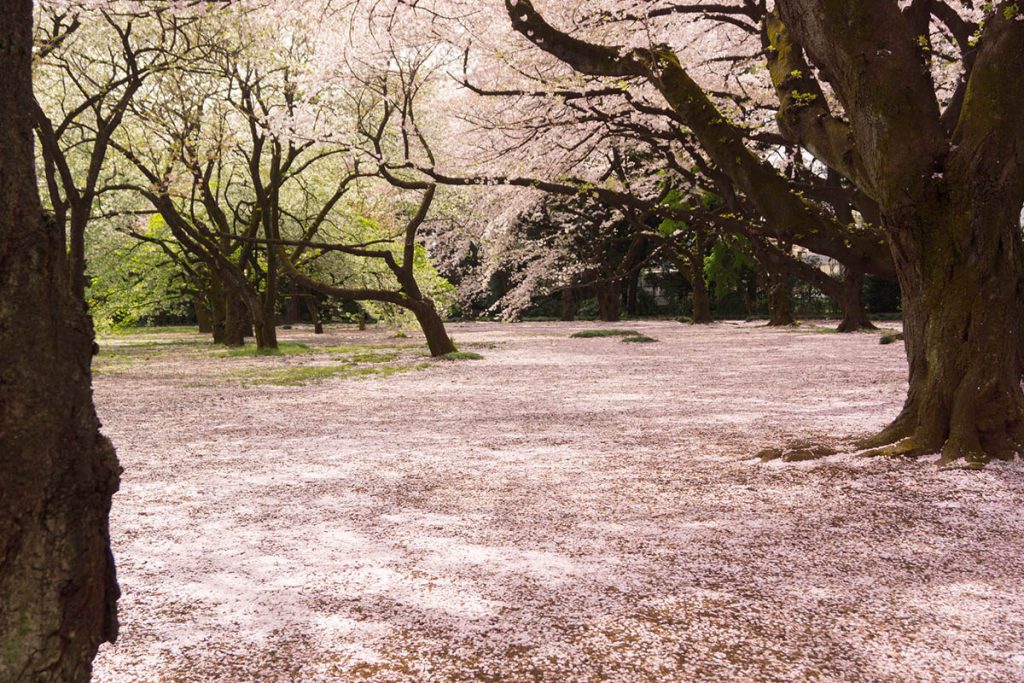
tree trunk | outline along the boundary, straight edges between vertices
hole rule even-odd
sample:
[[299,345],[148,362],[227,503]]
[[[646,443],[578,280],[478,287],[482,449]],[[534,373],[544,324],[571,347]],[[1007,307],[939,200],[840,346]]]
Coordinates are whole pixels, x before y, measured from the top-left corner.
[[561,321],[570,322],[575,320],[577,307],[575,294],[573,288],[566,288],[561,291]]
[[254,324],[254,330],[256,341],[257,349],[261,350],[270,349],[276,349],[278,346],[276,331],[276,321],[274,315],[267,315],[266,310],[261,310]]
[[[318,304],[315,297],[311,295],[307,295],[304,299],[307,309],[314,327],[314,334],[324,334],[324,328],[321,319],[319,315]],[[360,329],[365,329],[365,324],[361,313]]]
[[0,82],[5,96],[0,99],[0,343],[4,356],[0,369],[0,642],[0,680],[87,682],[90,677],[92,660],[101,642],[113,641],[117,633],[116,601],[119,594],[109,540],[108,517],[113,493],[117,490],[120,470],[112,445],[100,434],[91,394],[92,327],[81,299],[72,298],[64,234],[43,214],[36,184],[31,111],[32,1],[10,0],[0,14]]
[[[867,446],[893,444],[884,452],[914,455],[941,451],[943,462],[964,458],[970,462],[1013,458],[1024,447],[1024,396],[1021,389],[1024,360],[1021,347],[1024,322],[1024,270],[1018,210],[998,195],[979,198],[978,194],[950,208],[936,201],[925,216],[886,216],[892,229],[892,242],[903,290],[904,336],[910,369],[908,398],[900,415],[884,432],[863,444]],[[965,192],[972,185],[964,181]]]
[[85,237],[85,231],[91,207],[87,208],[78,205],[72,204],[70,212],[68,249],[68,263],[71,294],[75,300],[85,300],[86,278]]
[[225,319],[222,343],[230,347],[239,347],[244,346],[246,336],[253,336],[253,327],[252,318],[240,291],[227,281],[223,281]]
[[605,322],[616,322],[620,320],[620,288],[618,283],[597,283],[596,290],[599,318]]
[[204,334],[212,334],[214,330],[213,314],[208,304],[203,297],[196,296],[193,300],[193,305],[199,333]]
[[710,307],[710,299],[702,273],[689,279],[691,285],[692,297],[692,320],[693,324],[707,324],[713,322],[713,318]]
[[442,356],[457,350],[454,344],[448,335],[443,322],[430,298],[426,298],[416,302],[410,307],[416,316],[426,339],[431,355],[435,357]]
[[863,300],[864,272],[849,268],[843,268],[843,280],[840,297],[836,300],[842,311],[843,318],[836,331],[842,333],[853,332],[865,329],[877,329],[869,320]]
[[768,274],[766,288],[769,313],[769,326],[792,326],[797,324],[793,315],[788,278],[783,274]]
[[635,270],[626,281],[627,288],[626,293],[626,306],[627,314],[634,317],[638,315],[640,280],[641,274],[639,270]]

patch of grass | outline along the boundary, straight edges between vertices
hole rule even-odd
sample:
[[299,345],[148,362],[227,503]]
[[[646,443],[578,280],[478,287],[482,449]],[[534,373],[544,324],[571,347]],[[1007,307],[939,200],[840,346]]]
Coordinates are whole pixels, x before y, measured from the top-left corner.
[[313,348],[317,352],[340,354],[350,354],[366,352],[378,352],[384,349],[402,350],[423,349],[427,348],[425,344],[380,344],[376,345],[359,345],[337,346]]
[[621,341],[625,343],[651,343],[658,342],[658,340],[641,334],[625,337]]
[[308,345],[294,342],[280,342],[277,349],[259,349],[255,346],[247,346],[229,349],[229,350],[216,353],[215,355],[219,357],[243,357],[266,356],[300,355],[313,353]]
[[474,352],[460,351],[456,351],[440,356],[440,359],[449,361],[468,360],[482,360],[483,356]]
[[245,383],[255,385],[292,386],[302,386],[313,383],[319,383],[329,379],[342,378],[350,378],[389,377],[393,375],[422,369],[430,364],[383,366],[385,365],[361,366],[347,363],[338,365],[306,366],[268,370],[253,370],[233,375]]
[[883,345],[891,344],[898,341],[902,341],[904,337],[903,333],[891,333],[887,334],[883,334],[880,338],[879,343]]
[[569,336],[572,338],[592,338],[615,337],[633,337],[642,336],[638,331],[634,330],[610,329],[591,329],[576,332]]
[[115,343],[106,343],[102,339],[98,342],[100,349],[99,357],[106,357],[139,354],[156,350],[170,350],[187,348],[212,347],[210,342],[206,340],[170,340]]
[[401,355],[397,352],[378,353],[380,352],[364,352],[352,355],[349,362],[356,363],[387,363],[395,360]]
[[113,328],[105,331],[103,335],[120,336],[145,335],[177,333],[198,334],[198,328],[194,325],[185,325],[183,326],[147,326],[135,327]]

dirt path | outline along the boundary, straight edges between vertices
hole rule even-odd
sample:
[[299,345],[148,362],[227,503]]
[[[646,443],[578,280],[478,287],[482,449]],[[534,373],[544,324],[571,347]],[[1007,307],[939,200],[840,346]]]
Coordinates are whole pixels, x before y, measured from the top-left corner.
[[[101,416],[126,469],[111,521],[123,590],[121,639],[97,658],[95,681],[860,681],[1024,681],[1024,465],[995,465],[981,472],[941,471],[926,462],[864,461],[844,455],[799,465],[753,464],[749,455],[792,434],[826,438],[871,432],[896,414],[906,386],[902,345],[879,346],[877,336],[778,331],[745,324],[699,328],[668,322],[622,324],[661,340],[653,344],[625,344],[617,339],[569,339],[569,333],[594,324],[459,325],[452,328],[456,340],[486,356],[482,361],[442,362],[409,357],[401,372],[357,378],[342,374],[306,386],[242,385],[238,378],[323,362],[324,354],[249,359],[212,357],[198,337],[147,338],[151,351],[101,360],[95,389]],[[384,333],[333,333],[324,338],[289,330],[286,339],[316,345],[395,344]]]

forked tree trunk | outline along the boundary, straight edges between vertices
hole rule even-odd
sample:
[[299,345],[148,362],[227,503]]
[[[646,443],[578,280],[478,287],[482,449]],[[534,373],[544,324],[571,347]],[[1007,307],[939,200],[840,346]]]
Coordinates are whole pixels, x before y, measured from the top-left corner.
[[52,221],[44,219],[36,185],[31,112],[32,1],[8,0],[0,14],[0,145],[0,346],[4,356],[0,365],[0,681],[48,681],[76,683],[89,681],[92,661],[100,643],[116,638],[118,589],[110,547],[108,517],[113,493],[117,490],[120,470],[112,445],[101,435],[91,396],[92,327],[82,300],[72,297],[63,235]]
[[417,319],[425,336],[431,355],[435,357],[442,356],[457,350],[454,344],[448,335],[443,322],[432,301],[428,297],[413,303],[410,307]]

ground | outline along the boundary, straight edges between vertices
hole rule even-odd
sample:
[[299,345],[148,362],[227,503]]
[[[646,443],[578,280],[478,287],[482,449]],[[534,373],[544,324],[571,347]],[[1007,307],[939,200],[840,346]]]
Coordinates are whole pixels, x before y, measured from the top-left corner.
[[695,327],[673,322],[620,324],[659,341],[625,344],[620,337],[570,338],[595,324],[465,324],[450,329],[458,344],[484,360],[430,361],[416,338],[398,339],[384,330],[283,331],[292,355],[264,358],[222,355],[198,336],[168,333],[104,339],[96,381],[97,404],[126,470],[111,519],[122,590],[120,640],[97,657],[95,681],[865,681],[1024,681],[1024,465],[996,463],[981,471],[941,470],[930,462],[834,457],[797,464],[756,462],[750,456],[762,448],[798,436],[826,442],[877,431],[898,412],[907,384],[902,344],[880,345],[878,334],[836,335],[814,327],[783,331],[745,323]]

